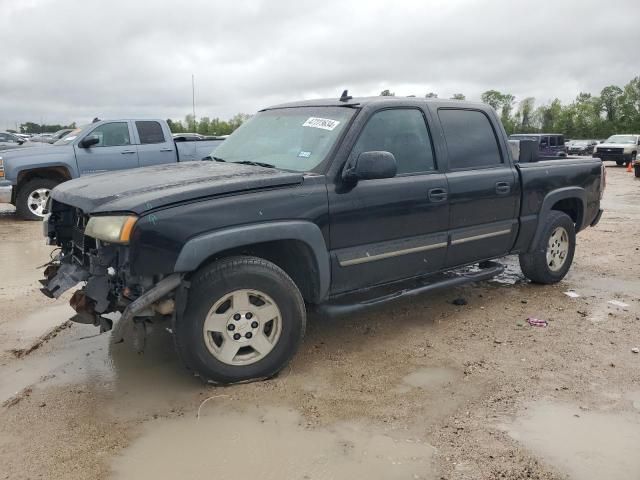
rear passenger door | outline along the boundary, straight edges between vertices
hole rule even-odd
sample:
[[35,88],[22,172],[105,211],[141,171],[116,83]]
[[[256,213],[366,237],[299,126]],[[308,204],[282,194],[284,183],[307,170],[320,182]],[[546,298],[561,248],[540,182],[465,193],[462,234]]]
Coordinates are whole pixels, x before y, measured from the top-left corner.
[[167,138],[160,123],[156,121],[135,121],[136,132],[139,143],[137,147],[140,166],[146,166],[159,164],[174,163],[177,161],[176,147],[172,137]]
[[494,127],[486,113],[480,110],[449,108],[439,108],[438,113],[448,154],[449,212],[450,245],[447,254],[446,266],[452,267],[506,254],[511,249],[517,233],[516,222],[520,191],[518,177],[499,141]]

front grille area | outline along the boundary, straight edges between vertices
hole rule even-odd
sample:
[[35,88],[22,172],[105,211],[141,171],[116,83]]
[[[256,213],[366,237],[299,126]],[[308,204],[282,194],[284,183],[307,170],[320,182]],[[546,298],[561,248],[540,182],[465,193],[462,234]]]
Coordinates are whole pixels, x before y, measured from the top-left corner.
[[597,151],[598,153],[602,154],[606,154],[619,155],[623,153],[623,148],[618,148],[610,147],[612,148],[606,147],[599,147]]
[[84,233],[88,220],[88,216],[83,213],[80,209],[76,209],[74,213],[74,224],[71,231],[72,249],[72,254],[75,261],[82,265],[85,265],[87,261],[87,254],[96,248],[96,240],[85,235]]

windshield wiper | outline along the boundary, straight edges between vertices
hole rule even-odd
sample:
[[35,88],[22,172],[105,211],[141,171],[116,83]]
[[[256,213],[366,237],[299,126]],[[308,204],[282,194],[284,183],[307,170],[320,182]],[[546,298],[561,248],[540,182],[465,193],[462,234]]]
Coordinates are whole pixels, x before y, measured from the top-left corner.
[[235,162],[230,162],[232,163],[248,165],[259,166],[269,168],[276,168],[275,165],[270,164],[268,163],[252,161],[233,161]]

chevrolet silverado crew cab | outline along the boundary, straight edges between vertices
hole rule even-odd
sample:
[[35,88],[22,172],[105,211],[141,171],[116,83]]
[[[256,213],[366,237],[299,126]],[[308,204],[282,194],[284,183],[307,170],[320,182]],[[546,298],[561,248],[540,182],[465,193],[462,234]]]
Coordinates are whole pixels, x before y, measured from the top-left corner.
[[598,222],[604,182],[602,162],[596,159],[534,161],[538,150],[521,148],[516,159],[498,117],[488,105],[455,101],[391,97],[353,99],[345,93],[339,100],[326,99],[285,104],[262,110],[226,139],[213,154],[216,161],[179,163],[83,177],[59,185],[52,192],[44,227],[48,242],[61,250],[45,271],[43,294],[54,298],[80,283],[82,287],[73,294],[74,320],[110,329],[112,322],[105,314],[121,312],[118,322],[131,322],[142,330],[154,322],[169,321],[177,349],[186,366],[210,382],[229,383],[272,377],[290,361],[304,337],[307,311],[314,310],[326,315],[347,314],[411,295],[489,278],[504,269],[492,259],[518,253],[523,273],[532,281],[546,284],[561,281],[571,266],[578,232]]
[[97,122],[69,132],[53,144],[53,148],[25,148],[8,151],[0,151],[0,203],[12,203],[20,217],[27,220],[41,220],[51,189],[66,180],[100,172],[202,159],[213,151],[222,140],[215,138],[207,141],[189,142],[173,139],[167,123],[163,120],[111,120]]
[[592,157],[599,158],[603,161],[611,160],[615,161],[618,166],[626,165],[635,163],[639,149],[640,143],[640,135],[630,135],[614,135],[610,137],[602,143],[594,147]]

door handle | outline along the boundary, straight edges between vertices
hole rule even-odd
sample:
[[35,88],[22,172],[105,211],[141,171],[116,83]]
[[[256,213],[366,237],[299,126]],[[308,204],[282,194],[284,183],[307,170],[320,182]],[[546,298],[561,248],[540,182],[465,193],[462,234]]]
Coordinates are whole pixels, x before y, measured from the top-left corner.
[[433,188],[428,191],[428,197],[431,202],[441,202],[446,200],[448,195],[447,190],[446,190],[442,188]]
[[137,152],[133,151],[122,151],[121,154],[134,154]]
[[497,194],[506,194],[510,193],[511,189],[511,187],[509,183],[505,182],[497,182],[495,186],[495,190]]
[[160,152],[171,152],[174,150],[170,148],[163,148],[165,149],[160,149]]

